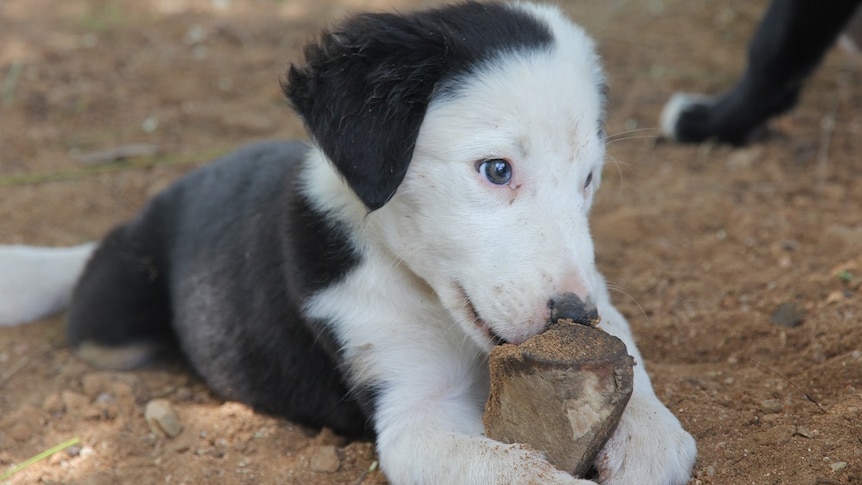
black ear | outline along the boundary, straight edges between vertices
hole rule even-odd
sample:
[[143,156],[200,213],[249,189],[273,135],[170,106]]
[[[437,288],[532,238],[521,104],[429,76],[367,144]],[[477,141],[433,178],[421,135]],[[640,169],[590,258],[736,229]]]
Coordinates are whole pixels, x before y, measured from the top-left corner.
[[372,210],[379,208],[392,196],[403,179],[412,156],[417,136],[431,96],[442,89],[440,83],[455,79],[502,52],[545,47],[553,41],[549,28],[523,10],[498,4],[482,4],[471,1],[403,16],[390,14],[364,14],[349,19],[339,28],[323,34],[319,43],[310,45],[305,49],[305,67],[290,66],[283,89],[296,111],[303,119],[310,134],[368,208]]
[[316,142],[344,177],[351,188],[370,210],[378,209],[392,196],[403,179],[411,158],[420,126],[436,83],[440,80],[446,55],[445,44],[439,32],[419,31],[418,26],[407,18],[389,14],[367,14],[352,18],[338,30],[324,33],[319,44],[311,44],[305,48],[306,65],[302,67],[290,66],[283,89]]

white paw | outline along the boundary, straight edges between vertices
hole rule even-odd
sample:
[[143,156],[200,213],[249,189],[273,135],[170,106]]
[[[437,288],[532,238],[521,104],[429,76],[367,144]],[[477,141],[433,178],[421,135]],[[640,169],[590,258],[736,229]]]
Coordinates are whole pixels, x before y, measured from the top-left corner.
[[568,485],[595,485],[595,482],[575,478],[571,475],[556,468],[539,453],[525,448],[521,445],[502,445],[506,448],[503,466],[509,471],[504,478],[505,482],[494,481],[494,483],[522,484],[527,485],[539,484]]
[[683,93],[674,93],[664,106],[660,116],[660,130],[663,135],[673,140],[678,140],[676,129],[677,123],[680,117],[680,114],[694,104],[709,104],[712,98],[701,94]]
[[462,435],[445,437],[435,433],[427,439],[417,440],[418,436],[405,437],[404,445],[390,449],[386,444],[378,443],[381,466],[389,481],[395,485],[404,484],[496,484],[519,485],[597,485],[591,481],[578,479],[567,473],[556,468],[538,452],[519,444],[506,444],[483,437]]
[[613,485],[647,484],[654,485],[682,485],[689,481],[697,453],[696,444],[691,435],[684,430],[675,416],[653,396],[646,398],[633,396],[616,431],[597,458],[596,466],[600,474],[599,480],[602,484]]

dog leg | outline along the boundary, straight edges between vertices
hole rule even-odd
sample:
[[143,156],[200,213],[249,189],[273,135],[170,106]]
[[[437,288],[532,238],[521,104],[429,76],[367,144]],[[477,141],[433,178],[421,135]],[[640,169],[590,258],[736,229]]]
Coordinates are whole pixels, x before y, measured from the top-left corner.
[[815,69],[851,18],[861,0],[834,0],[826,2],[813,2],[806,0],[773,0],[749,46],[748,67],[742,79],[729,91],[716,97],[677,93],[668,101],[661,115],[661,129],[668,137],[681,142],[701,142],[708,139],[738,145],[747,143],[769,118],[790,110],[796,103],[804,81]]
[[98,367],[122,370],[137,367],[145,363],[166,343],[172,341],[171,314],[165,283],[166,275],[137,233],[146,232],[146,228],[133,223],[115,229],[104,239],[88,264],[76,287],[67,318],[67,340],[78,356]]
[[394,484],[433,484],[446,483],[469,484],[548,485],[595,485],[592,481],[578,479],[553,467],[540,453],[520,445],[505,444],[481,437],[447,433],[425,427],[402,432],[399,439],[391,441],[388,446],[380,448],[381,464],[386,467],[387,478]]
[[[538,452],[522,445],[501,443],[482,436],[481,404],[461,396],[428,396],[410,407],[396,411],[385,404],[378,415],[378,449],[381,465],[389,480],[395,484],[429,484],[452,483],[462,484],[557,485],[587,485],[595,482],[578,479],[557,469]],[[393,395],[389,396],[394,400],[400,400]]]
[[405,318],[390,326],[379,322],[390,320],[379,314],[375,324],[363,327],[376,327],[373,334],[367,331],[343,333],[340,340],[348,342],[345,348],[346,367],[352,370],[355,385],[375,389],[373,404],[373,419],[381,467],[391,484],[454,484],[548,484],[587,485],[593,482],[581,480],[557,469],[538,452],[519,445],[505,444],[485,437],[482,415],[489,388],[489,374],[485,355],[464,335],[453,331],[447,314],[437,319],[430,312],[424,319]]

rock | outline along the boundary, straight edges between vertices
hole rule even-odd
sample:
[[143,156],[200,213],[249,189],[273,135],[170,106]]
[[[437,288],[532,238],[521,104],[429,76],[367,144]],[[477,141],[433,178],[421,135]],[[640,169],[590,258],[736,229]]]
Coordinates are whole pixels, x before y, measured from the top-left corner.
[[831,463],[830,467],[833,472],[837,472],[842,470],[847,467],[848,463],[843,461],[837,461],[839,462],[835,462]]
[[484,415],[486,434],[491,438],[508,443],[522,443],[545,453],[551,463],[575,476],[584,476],[598,453],[614,431],[632,392],[634,359],[629,355],[622,341],[596,328],[564,321],[553,325],[545,332],[519,345],[503,344],[493,350],[489,359],[491,379],[491,388]]
[[793,302],[784,302],[780,303],[770,318],[773,324],[791,328],[799,326],[803,323],[805,316],[805,310],[795,303]]
[[811,439],[815,437],[815,433],[810,430],[806,427],[802,426],[797,426],[793,434],[796,435]]
[[324,445],[326,446],[321,446],[310,448],[311,455],[309,459],[309,466],[312,471],[318,472],[333,473],[339,470],[341,463],[340,457],[338,455],[336,446],[330,445]]
[[780,400],[774,399],[767,399],[760,402],[761,410],[766,413],[779,413],[783,410],[783,406]]
[[99,410],[100,414],[103,418],[112,419],[116,418],[119,413],[117,403],[112,395],[103,392],[96,397],[94,404]]
[[145,409],[145,419],[150,428],[154,433],[163,434],[171,438],[178,436],[183,429],[177,414],[170,402],[164,399],[155,399],[148,402]]

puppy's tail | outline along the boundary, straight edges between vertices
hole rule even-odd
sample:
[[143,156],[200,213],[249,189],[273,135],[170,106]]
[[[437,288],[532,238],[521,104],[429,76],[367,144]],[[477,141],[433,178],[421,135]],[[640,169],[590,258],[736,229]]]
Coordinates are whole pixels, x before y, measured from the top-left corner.
[[87,262],[96,248],[96,243],[89,243],[78,246],[65,248],[58,248],[12,245],[0,245],[0,327],[17,325],[56,313],[65,309],[69,304],[74,287]]

